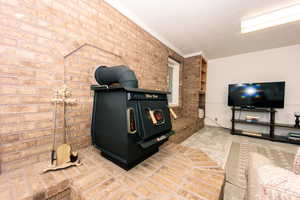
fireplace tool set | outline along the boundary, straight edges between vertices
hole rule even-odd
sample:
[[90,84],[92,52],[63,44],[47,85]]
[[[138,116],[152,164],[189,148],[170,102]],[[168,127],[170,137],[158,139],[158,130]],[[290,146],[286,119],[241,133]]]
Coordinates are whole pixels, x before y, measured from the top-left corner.
[[[54,114],[53,141],[53,145],[51,155],[51,166],[44,170],[43,172],[53,171],[55,170],[64,169],[72,166],[76,166],[81,164],[78,158],[78,153],[72,151],[71,147],[67,142],[67,131],[68,129],[66,117],[66,109],[67,105],[71,105],[76,103],[76,100],[71,98],[72,94],[71,90],[65,85],[62,85],[64,86],[60,88],[55,91],[55,97],[51,100],[54,105]],[[62,105],[63,107],[64,116],[63,123],[63,129],[64,133],[63,137],[64,139],[63,144],[59,145],[55,151],[56,143],[56,136],[57,126],[56,128],[57,120],[57,109],[58,105]]]

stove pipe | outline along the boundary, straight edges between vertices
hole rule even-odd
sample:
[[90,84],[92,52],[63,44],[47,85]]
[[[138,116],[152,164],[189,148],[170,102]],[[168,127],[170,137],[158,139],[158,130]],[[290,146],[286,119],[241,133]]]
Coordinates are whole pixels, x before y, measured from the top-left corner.
[[134,72],[126,66],[120,65],[122,66],[105,67],[107,66],[100,66],[96,69],[95,74],[95,78],[97,82],[101,85],[108,85],[108,86],[114,83],[119,83],[122,87],[127,88],[138,88],[138,81],[136,77]]

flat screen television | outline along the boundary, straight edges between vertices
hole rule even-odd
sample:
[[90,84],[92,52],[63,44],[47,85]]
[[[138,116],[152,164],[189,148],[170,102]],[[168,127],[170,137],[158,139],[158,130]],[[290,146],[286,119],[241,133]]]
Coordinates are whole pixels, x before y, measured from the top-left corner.
[[229,84],[228,102],[228,106],[248,107],[263,108],[284,108],[285,85],[285,82],[267,82],[263,83],[255,83],[233,84]]

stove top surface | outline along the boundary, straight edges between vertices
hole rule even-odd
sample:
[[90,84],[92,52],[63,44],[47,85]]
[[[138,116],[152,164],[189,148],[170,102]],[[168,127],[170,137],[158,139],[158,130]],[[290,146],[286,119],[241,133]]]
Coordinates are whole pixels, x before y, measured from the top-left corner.
[[106,90],[123,90],[131,92],[147,93],[162,94],[171,94],[170,92],[157,90],[152,90],[137,88],[131,88],[119,86],[111,86],[95,85],[91,85],[91,90],[97,91]]

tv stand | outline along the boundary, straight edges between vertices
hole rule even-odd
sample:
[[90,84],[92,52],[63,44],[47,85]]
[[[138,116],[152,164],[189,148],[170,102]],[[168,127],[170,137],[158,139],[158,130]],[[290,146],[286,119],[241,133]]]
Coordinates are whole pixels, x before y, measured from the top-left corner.
[[[276,124],[275,121],[275,115],[277,111],[273,108],[258,108],[232,107],[232,120],[231,118],[232,125],[231,134],[236,135],[240,135],[258,138],[272,140],[270,141],[275,141],[291,143],[295,143],[295,142],[288,140],[288,136],[276,136],[275,133],[275,127],[281,127],[300,130],[300,128],[294,127],[293,125],[287,124]],[[241,119],[236,119],[236,111],[245,112],[254,112],[265,113],[269,113],[270,117],[270,120],[266,122],[257,121],[253,121],[253,122]],[[267,133],[263,133],[247,131],[234,128],[236,127],[236,123],[252,125],[261,126],[265,126],[269,127],[269,132]],[[296,142],[298,144],[300,144],[300,142]]]

